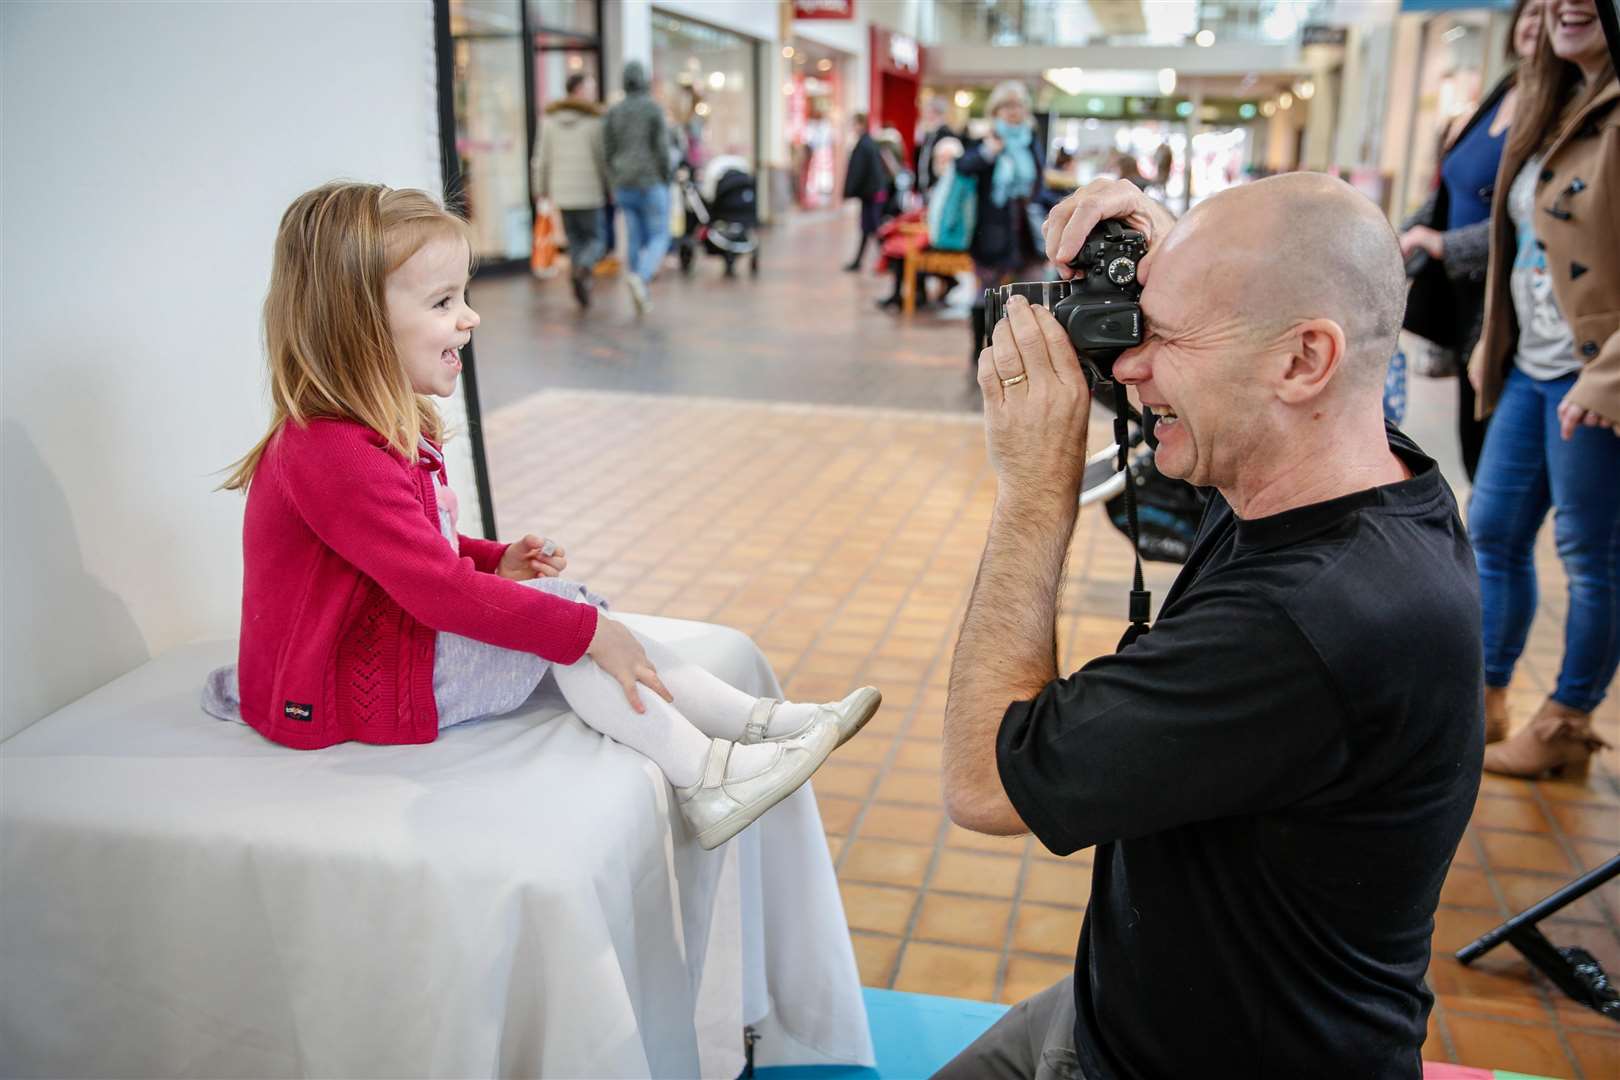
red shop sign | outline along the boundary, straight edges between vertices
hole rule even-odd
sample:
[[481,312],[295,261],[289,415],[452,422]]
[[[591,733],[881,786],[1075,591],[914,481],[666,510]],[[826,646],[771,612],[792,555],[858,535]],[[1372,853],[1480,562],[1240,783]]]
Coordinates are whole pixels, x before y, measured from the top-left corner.
[[794,0],[794,18],[801,20],[854,20],[854,0]]

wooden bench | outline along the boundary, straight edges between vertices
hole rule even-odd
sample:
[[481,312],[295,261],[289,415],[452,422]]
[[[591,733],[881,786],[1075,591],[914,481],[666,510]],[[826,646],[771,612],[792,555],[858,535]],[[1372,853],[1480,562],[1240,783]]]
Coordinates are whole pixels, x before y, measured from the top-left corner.
[[916,280],[919,273],[953,276],[974,270],[971,258],[966,252],[933,251],[926,248],[927,228],[922,222],[901,226],[902,235],[920,237],[923,245],[908,248],[902,264],[901,299],[902,313],[908,316],[914,313],[916,305]]

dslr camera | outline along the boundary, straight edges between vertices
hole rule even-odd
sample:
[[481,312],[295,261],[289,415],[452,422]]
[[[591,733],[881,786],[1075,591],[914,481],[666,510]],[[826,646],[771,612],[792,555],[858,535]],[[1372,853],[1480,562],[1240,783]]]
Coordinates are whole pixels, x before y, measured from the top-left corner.
[[1076,273],[1069,281],[1018,282],[985,291],[986,327],[994,327],[1006,314],[1006,304],[1015,294],[1025,297],[1029,303],[1046,307],[1068,334],[1091,386],[1112,380],[1112,364],[1123,351],[1141,343],[1144,325],[1138,301],[1142,288],[1137,279],[1137,266],[1146,253],[1146,236],[1116,220],[1105,220],[1093,228],[1071,265]]

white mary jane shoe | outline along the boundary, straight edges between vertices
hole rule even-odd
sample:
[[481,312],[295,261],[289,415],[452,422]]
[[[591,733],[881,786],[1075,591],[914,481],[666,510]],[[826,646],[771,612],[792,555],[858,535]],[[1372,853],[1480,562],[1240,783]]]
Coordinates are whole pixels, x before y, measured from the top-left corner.
[[830,715],[838,731],[837,746],[841,746],[862,729],[881,706],[882,696],[876,688],[868,686],[859,688],[838,702],[819,705],[817,715],[803,727],[788,735],[766,736],[771,715],[781,702],[774,699],[759,699],[752,709],[742,737],[738,741],[744,744],[781,741],[798,737],[824,717]]
[[702,778],[695,785],[676,789],[677,803],[683,816],[694,831],[699,845],[706,850],[720,846],[800,787],[817,770],[837,745],[837,726],[829,715],[823,713],[793,737],[772,741],[778,750],[774,762],[762,771],[743,779],[725,778],[733,741],[713,739]]

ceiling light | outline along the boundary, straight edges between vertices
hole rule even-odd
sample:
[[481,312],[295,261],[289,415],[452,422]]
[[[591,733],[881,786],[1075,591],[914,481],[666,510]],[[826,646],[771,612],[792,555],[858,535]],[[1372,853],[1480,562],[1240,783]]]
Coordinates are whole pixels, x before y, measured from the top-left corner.
[[953,96],[953,100],[956,106],[964,109],[969,108],[973,104],[974,96],[972,92],[964,89],[956,91]]
[[1073,95],[1078,95],[1083,87],[1083,71],[1080,67],[1051,68],[1043,72],[1043,78],[1066,94]]
[[1277,107],[1274,101],[1267,100],[1261,104],[1260,109],[1261,114],[1267,118],[1273,117],[1277,111]]
[[1307,79],[1295,84],[1294,91],[1299,99],[1304,100],[1308,100],[1312,98],[1316,91],[1314,81]]
[[717,91],[724,89],[726,82],[726,77],[724,73],[719,71],[714,71],[708,77],[708,84],[712,89]]
[[832,60],[823,58],[817,62],[817,69],[823,72],[830,71],[833,66]]
[[1177,74],[1174,68],[1164,68],[1159,70],[1157,79],[1159,91],[1162,96],[1168,96],[1174,93],[1177,83]]
[[1199,31],[1194,38],[1196,44],[1201,47],[1209,47],[1213,45],[1215,41],[1215,35],[1213,31],[1207,28]]
[[1184,100],[1177,103],[1175,110],[1177,116],[1185,118],[1191,116],[1193,112],[1193,104],[1189,101]]
[[1239,106],[1239,116],[1243,119],[1251,119],[1255,117],[1257,111],[1255,105],[1251,103],[1245,103]]
[[1282,110],[1289,110],[1294,102],[1294,96],[1286,91],[1281,94],[1277,100],[1278,107]]
[[792,59],[795,54],[795,50],[791,45],[782,47],[781,54],[784,59]]

